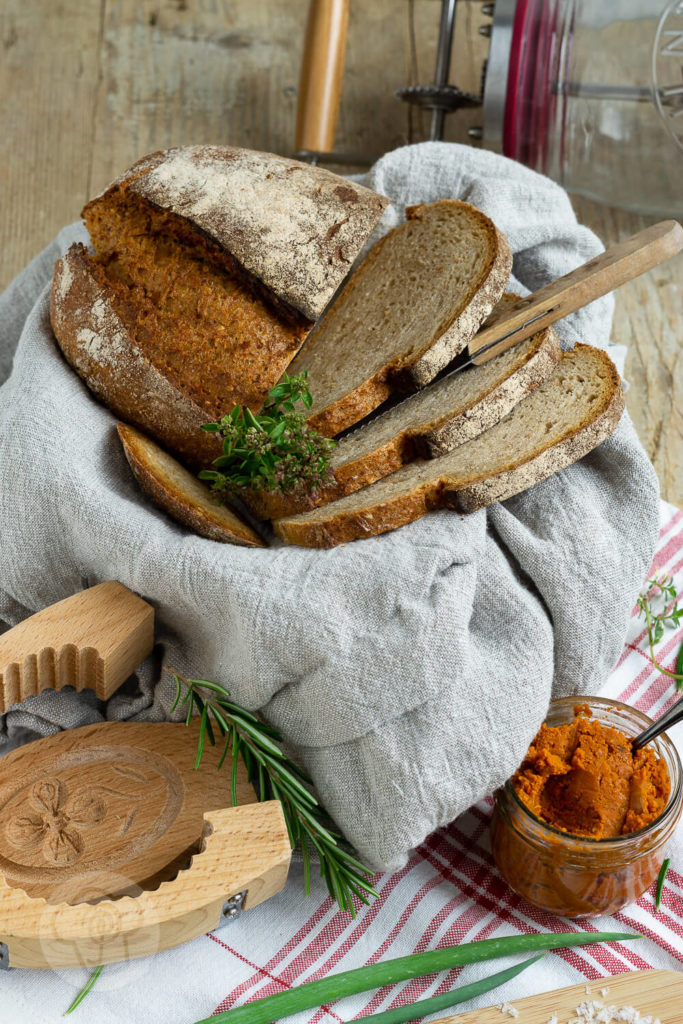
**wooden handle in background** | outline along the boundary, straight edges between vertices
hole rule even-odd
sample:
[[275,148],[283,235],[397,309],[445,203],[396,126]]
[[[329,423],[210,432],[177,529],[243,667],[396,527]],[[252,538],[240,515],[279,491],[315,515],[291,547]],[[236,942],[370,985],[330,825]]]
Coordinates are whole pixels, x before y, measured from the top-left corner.
[[309,9],[299,83],[296,129],[296,150],[331,152],[334,145],[340,103],[345,57],[349,7],[349,0],[311,0]]
[[[615,245],[570,273],[521,300],[482,328],[471,342],[470,351],[472,362],[478,365],[490,359],[542,329],[646,272],[680,252],[683,247],[683,228],[676,220],[659,222]],[[512,331],[512,335],[483,353],[482,349]]]

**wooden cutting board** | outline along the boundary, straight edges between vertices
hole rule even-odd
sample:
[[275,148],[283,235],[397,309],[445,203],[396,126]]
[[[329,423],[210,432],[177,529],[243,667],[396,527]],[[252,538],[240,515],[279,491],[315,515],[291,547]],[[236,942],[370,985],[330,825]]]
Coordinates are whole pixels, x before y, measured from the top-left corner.
[[[644,970],[552,991],[512,1002],[519,1015],[514,1019],[517,1024],[547,1024],[557,1015],[558,1024],[565,1024],[576,1016],[576,1008],[585,1001],[598,1001],[618,1008],[632,1006],[644,1017],[659,1018],[661,1024],[681,1024],[683,1020],[683,973],[665,970]],[[433,1024],[511,1024],[514,1018],[502,1013],[497,1005],[441,1019]],[[609,990],[604,998],[599,991],[603,988]]]

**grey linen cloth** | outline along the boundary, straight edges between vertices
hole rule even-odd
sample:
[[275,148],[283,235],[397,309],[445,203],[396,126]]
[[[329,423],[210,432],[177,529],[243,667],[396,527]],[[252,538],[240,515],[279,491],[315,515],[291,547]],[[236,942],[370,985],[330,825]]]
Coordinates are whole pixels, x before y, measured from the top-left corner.
[[[383,536],[324,551],[279,546],[253,551],[200,539],[159,511],[138,490],[117,439],[114,416],[96,401],[63,359],[53,339],[47,310],[53,260],[86,233],[72,224],[36,259],[0,298],[0,498],[0,617],[5,627],[87,586],[115,577],[155,606],[157,649],[106,708],[89,694],[47,692],[9,711],[0,722],[0,752],[26,739],[105,719],[161,720],[168,717],[174,685],[161,664],[222,682],[245,707],[259,710],[280,730],[312,775],[322,801],[369,865],[394,870],[431,830],[449,821],[512,774],[544,716],[551,696],[598,692],[621,651],[630,610],[649,567],[658,527],[658,481],[626,415],[614,435],[585,459],[513,499],[466,517],[444,510]],[[450,196],[468,200],[490,215],[508,238],[515,258],[512,288],[525,292],[565,273],[601,250],[595,235],[577,223],[567,196],[556,184],[508,160],[464,146],[432,143],[402,148],[383,157],[362,181],[393,199],[379,233],[402,220],[404,206]],[[612,299],[602,299],[557,326],[566,348],[578,340],[608,346]]]

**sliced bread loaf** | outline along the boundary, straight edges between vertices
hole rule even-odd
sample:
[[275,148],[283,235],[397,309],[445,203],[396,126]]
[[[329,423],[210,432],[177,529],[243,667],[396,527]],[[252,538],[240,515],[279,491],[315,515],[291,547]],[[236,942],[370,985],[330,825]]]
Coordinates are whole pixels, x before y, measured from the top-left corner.
[[413,462],[384,479],[321,508],[274,522],[275,534],[284,541],[310,547],[328,548],[347,541],[379,534],[415,520],[433,508],[446,507],[468,513],[514,495],[575,462],[601,443],[615,428],[623,412],[624,400],[619,374],[604,350],[578,344],[572,352],[564,353],[552,375],[495,426],[440,458]]
[[254,530],[239,518],[235,512],[225,505],[219,505],[210,491],[172,457],[146,436],[128,425],[119,422],[118,432],[127,459],[135,477],[143,491],[162,509],[170,516],[203,537],[220,542],[252,547],[266,547],[265,543]]
[[[562,353],[553,328],[548,328],[491,360],[435,382],[340,440],[330,459],[335,482],[314,495],[300,492],[290,495],[281,495],[262,492],[245,495],[245,502],[256,516],[262,519],[287,517],[327,503],[369,485],[417,458],[433,458],[445,454],[499,422],[514,406],[550,376]],[[512,304],[518,297],[507,294],[504,299]]]
[[452,199],[406,209],[406,222],[381,238],[330,307],[288,369],[291,375],[308,370],[314,402],[308,418],[310,425],[326,436],[334,436],[375,410],[395,389],[414,390],[430,382],[467,344],[501,296],[508,281],[513,260],[506,240],[489,218],[469,204]]

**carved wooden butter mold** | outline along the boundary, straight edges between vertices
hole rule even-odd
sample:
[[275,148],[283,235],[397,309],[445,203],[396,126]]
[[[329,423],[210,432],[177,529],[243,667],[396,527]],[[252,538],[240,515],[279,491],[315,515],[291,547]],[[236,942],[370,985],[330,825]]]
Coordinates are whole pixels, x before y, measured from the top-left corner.
[[[199,936],[270,897],[284,886],[292,853],[279,801],[259,803],[240,763],[236,806],[232,806],[229,775],[216,770],[223,749],[207,746],[199,770],[193,769],[198,737],[197,724],[109,722],[73,729],[30,743],[0,758],[0,966],[48,968],[97,965],[154,953]],[[71,685],[94,689],[101,699],[109,698],[153,648],[153,608],[116,582],[95,586],[37,614],[0,636],[0,712],[40,691]]]

